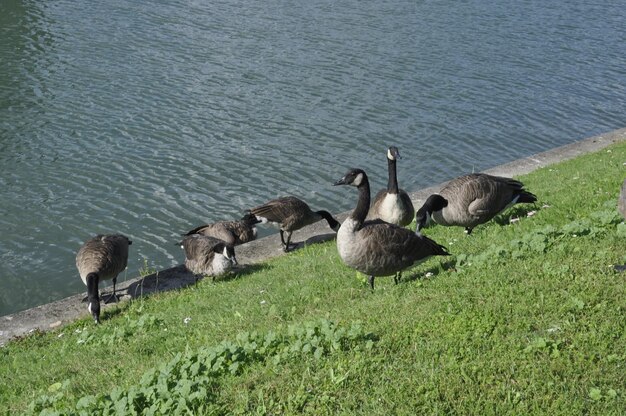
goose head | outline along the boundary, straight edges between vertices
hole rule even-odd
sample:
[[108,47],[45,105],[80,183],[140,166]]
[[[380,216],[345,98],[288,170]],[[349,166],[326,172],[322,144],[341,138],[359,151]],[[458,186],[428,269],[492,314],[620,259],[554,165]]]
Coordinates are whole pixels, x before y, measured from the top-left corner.
[[238,263],[236,258],[234,246],[229,244],[221,243],[213,247],[213,251],[217,254],[224,256],[225,258],[229,260],[232,266],[236,266]]
[[448,201],[440,195],[434,194],[429,196],[425,203],[422,206],[416,213],[415,217],[416,219],[416,232],[418,235],[421,229],[429,224],[431,220],[432,214],[434,212],[440,211],[448,205]]
[[332,186],[343,185],[349,185],[353,186],[358,187],[364,184],[367,180],[367,176],[365,172],[361,169],[353,168],[348,170],[344,176],[336,181]]
[[261,222],[256,216],[249,211],[246,211],[245,215],[241,218],[241,221],[250,227],[253,227],[257,224]]
[[392,146],[388,148],[387,157],[390,160],[397,160],[401,159],[401,157],[398,149],[396,146]]

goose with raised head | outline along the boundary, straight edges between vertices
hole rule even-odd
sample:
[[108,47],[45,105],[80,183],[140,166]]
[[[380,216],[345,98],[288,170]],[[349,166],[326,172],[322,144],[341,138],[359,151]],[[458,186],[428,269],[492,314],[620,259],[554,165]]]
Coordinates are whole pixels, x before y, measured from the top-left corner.
[[510,206],[519,203],[533,203],[537,201],[536,196],[524,189],[524,185],[518,180],[481,173],[473,173],[456,178],[447,183],[438,194],[431,195],[416,213],[416,220],[418,232],[431,221],[444,226],[464,226],[467,234],[471,233],[473,228],[490,220]]
[[81,247],[77,253],[76,260],[76,265],[83,283],[87,286],[88,309],[92,316],[96,324],[100,322],[100,305],[99,282],[103,280],[112,280],[113,284],[113,290],[112,297],[116,297],[116,287],[117,277],[119,273],[126,269],[127,265],[129,247],[132,243],[126,236],[119,234],[114,234],[110,235],[98,235],[86,241]]
[[184,237],[180,243],[181,247],[185,253],[185,265],[188,270],[196,276],[204,275],[215,277],[220,275],[228,271],[237,264],[234,247],[232,244],[228,244],[222,240],[212,237],[199,234],[192,234]]
[[355,186],[359,192],[358,202],[354,210],[342,224],[337,235],[337,246],[339,254],[345,264],[369,276],[369,285],[373,290],[375,277],[394,275],[395,283],[399,281],[402,271],[429,258],[434,255],[449,255],[445,247],[426,237],[417,234],[405,228],[379,220],[366,221],[370,203],[370,186],[366,173],[360,169],[350,169],[342,178],[336,181],[333,185],[348,185]]
[[234,246],[243,244],[255,240],[257,235],[256,224],[260,222],[254,215],[248,212],[239,221],[221,221],[200,226],[184,234],[188,236],[194,234],[198,234],[216,238],[222,240],[228,244]]
[[401,226],[407,226],[412,222],[415,212],[413,204],[407,192],[399,188],[397,177],[396,161],[401,158],[398,148],[394,146],[390,146],[387,151],[388,173],[388,181],[387,188],[379,191],[375,197],[369,212],[367,219],[381,219],[387,222]]
[[290,241],[293,232],[323,219],[325,219],[332,230],[336,232],[340,226],[339,222],[327,211],[323,210],[316,211],[312,211],[308,204],[292,195],[271,200],[264,204],[251,209],[250,212],[262,223],[270,223],[279,227],[282,246],[285,252],[290,251]]

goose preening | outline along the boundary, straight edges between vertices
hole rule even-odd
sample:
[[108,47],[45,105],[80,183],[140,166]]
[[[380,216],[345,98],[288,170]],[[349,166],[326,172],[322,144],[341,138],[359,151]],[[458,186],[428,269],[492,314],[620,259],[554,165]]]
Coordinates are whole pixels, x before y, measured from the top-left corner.
[[398,282],[403,270],[424,260],[433,255],[449,255],[445,247],[426,237],[417,234],[405,228],[379,220],[365,221],[368,213],[370,202],[370,188],[368,178],[365,172],[360,169],[350,169],[342,178],[336,181],[333,185],[351,185],[357,187],[359,194],[357,205],[352,213],[342,224],[337,235],[337,246],[340,257],[347,265],[369,276],[369,285],[373,290],[375,277],[394,275],[394,281]]
[[388,173],[388,183],[387,188],[378,192],[369,211],[367,219],[376,219],[378,218],[390,223],[402,226],[407,226],[412,222],[415,212],[412,202],[408,194],[403,190],[398,187],[396,168],[396,160],[401,158],[397,147],[391,146],[387,150]]
[[222,240],[228,244],[233,246],[243,244],[255,240],[257,235],[256,224],[260,222],[254,215],[248,212],[239,221],[221,221],[200,226],[183,235],[187,235],[199,234],[216,238]]
[[185,265],[188,270],[195,275],[205,275],[216,277],[230,270],[232,266],[237,265],[235,254],[234,246],[216,238],[198,234],[184,236],[180,244],[185,253]]
[[128,246],[133,243],[126,236],[118,234],[113,235],[98,235],[90,239],[83,244],[79,250],[76,257],[76,265],[83,283],[87,286],[88,302],[88,309],[96,323],[100,323],[100,307],[99,284],[101,280],[113,280],[113,292],[112,297],[115,297],[115,287],[118,274],[126,268],[128,257]]
[[453,179],[444,186],[439,193],[430,196],[416,214],[417,233],[432,220],[438,224],[446,226],[464,226],[467,234],[471,233],[473,228],[490,220],[507,208],[518,203],[534,203],[537,199],[535,195],[525,190],[521,182],[511,178],[501,177],[480,173],[473,173]]
[[[306,226],[324,219],[328,222],[329,227],[335,231],[339,230],[340,224],[329,212],[324,210],[314,211],[303,201],[293,196],[288,196],[271,200],[264,204],[251,209],[250,212],[262,223],[270,223],[279,227],[282,246],[284,251],[288,252],[292,233]],[[284,235],[286,232],[286,240]]]

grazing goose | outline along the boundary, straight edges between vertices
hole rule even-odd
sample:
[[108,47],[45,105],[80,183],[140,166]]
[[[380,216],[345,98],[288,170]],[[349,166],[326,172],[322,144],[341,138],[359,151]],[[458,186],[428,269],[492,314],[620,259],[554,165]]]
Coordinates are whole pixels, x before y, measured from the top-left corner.
[[195,275],[208,275],[213,277],[213,278],[230,270],[232,266],[237,265],[237,261],[235,255],[234,246],[216,238],[197,234],[184,236],[180,244],[185,253],[185,265],[187,269]]
[[87,286],[88,300],[88,309],[97,325],[100,321],[100,310],[99,281],[113,279],[113,292],[112,297],[115,297],[115,287],[118,274],[126,268],[128,257],[128,246],[133,243],[126,236],[118,234],[113,235],[98,235],[90,239],[83,244],[79,250],[76,257],[76,265],[83,283]]
[[517,203],[534,203],[537,199],[535,195],[525,190],[523,184],[517,180],[480,173],[475,173],[459,177],[446,184],[441,190],[439,194],[434,194],[430,196],[416,214],[417,230],[418,232],[430,222],[431,218],[438,224],[446,226],[464,226],[467,234],[471,233],[473,228],[490,220],[505,209]]
[[380,190],[375,197],[372,205],[368,214],[368,220],[379,218],[387,222],[401,226],[407,226],[412,222],[415,212],[412,202],[408,194],[403,190],[398,188],[398,184],[396,170],[396,160],[401,158],[397,147],[391,146],[387,150],[388,173],[388,182],[387,189]]
[[[308,205],[303,201],[293,196],[288,196],[269,201],[262,205],[251,209],[250,212],[262,223],[271,223],[280,227],[280,236],[284,252],[288,252],[291,236],[293,232],[318,221],[325,219],[330,227],[335,231],[339,230],[340,225],[336,219],[327,211],[323,210],[317,211],[312,211]],[[284,234],[287,234],[285,241]]]
[[356,207],[349,217],[342,223],[337,236],[337,246],[340,257],[349,266],[369,276],[369,285],[373,290],[375,277],[394,275],[394,281],[398,283],[402,270],[422,261],[433,255],[449,255],[445,248],[434,241],[424,236],[418,235],[405,228],[379,220],[365,221],[368,212],[370,201],[370,188],[368,178],[365,172],[360,169],[350,169],[344,177],[335,182],[334,185],[351,185],[357,187],[359,195]]
[[239,221],[221,221],[200,226],[186,233],[187,236],[195,234],[199,234],[220,239],[232,246],[243,244],[256,239],[257,233],[255,225],[260,222],[255,216],[250,213],[246,213]]

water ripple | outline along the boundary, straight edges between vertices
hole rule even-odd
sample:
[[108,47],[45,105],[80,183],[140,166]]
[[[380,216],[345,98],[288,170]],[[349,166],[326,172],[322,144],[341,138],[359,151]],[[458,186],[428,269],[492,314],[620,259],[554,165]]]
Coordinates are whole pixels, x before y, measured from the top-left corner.
[[491,3],[471,1],[458,5],[400,0],[381,2],[310,2],[288,5],[271,1],[243,5],[229,0],[199,1],[72,3],[65,1],[13,2],[0,5],[0,130],[0,261],[0,316],[85,290],[74,268],[74,255],[84,240],[97,233],[124,232],[134,240],[126,276],[135,276],[146,260],[151,267],[167,267],[182,261],[180,249],[174,245],[180,233],[204,222],[241,217],[244,210],[278,196],[292,194],[305,198],[314,208],[340,212],[353,206],[355,196],[330,185],[351,166],[366,167],[376,190],[386,185],[385,148],[395,143],[404,157],[398,167],[401,187],[411,191],[473,170],[480,169],[626,125],[625,10],[621,2],[588,3],[581,1],[554,4],[536,1]]

